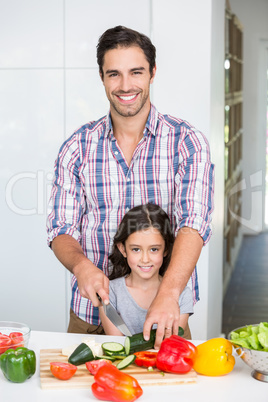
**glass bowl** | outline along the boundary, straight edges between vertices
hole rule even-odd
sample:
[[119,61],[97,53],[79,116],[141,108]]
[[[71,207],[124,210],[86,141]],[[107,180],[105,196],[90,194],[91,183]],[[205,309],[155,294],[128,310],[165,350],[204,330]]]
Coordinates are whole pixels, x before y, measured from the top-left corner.
[[[228,340],[232,343],[235,350],[237,354],[249,367],[253,369],[251,373],[252,377],[256,379],[261,381],[268,382],[268,352],[246,348],[235,344],[235,340],[231,340],[231,332],[239,332],[248,326],[242,326],[244,327],[239,327],[231,331],[228,335]],[[251,326],[256,326],[259,324],[254,324]]]
[[20,346],[28,347],[28,343],[30,338],[31,330],[26,324],[22,323],[7,321],[0,321],[0,355],[10,348],[14,349]]

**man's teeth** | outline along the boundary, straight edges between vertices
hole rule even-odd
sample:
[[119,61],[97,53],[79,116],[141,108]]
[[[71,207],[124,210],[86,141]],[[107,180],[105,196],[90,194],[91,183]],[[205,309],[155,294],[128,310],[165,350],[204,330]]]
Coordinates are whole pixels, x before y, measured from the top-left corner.
[[126,101],[134,99],[136,95],[132,95],[128,96],[119,96],[119,98]]

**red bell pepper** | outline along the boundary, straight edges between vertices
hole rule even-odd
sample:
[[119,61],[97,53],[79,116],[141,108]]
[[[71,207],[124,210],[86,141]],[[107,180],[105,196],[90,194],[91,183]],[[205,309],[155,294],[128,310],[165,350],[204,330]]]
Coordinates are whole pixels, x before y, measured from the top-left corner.
[[101,400],[104,400],[116,402],[126,402],[124,401],[132,402],[139,398],[143,393],[143,391],[138,382],[135,378],[123,372],[118,369],[113,365],[108,364],[99,368],[97,372],[94,377],[95,382],[91,385],[92,392],[95,397]]
[[144,351],[134,353],[135,357],[136,355],[135,364],[141,367],[156,367],[156,364],[157,352]]
[[192,343],[181,337],[177,335],[172,335],[172,336],[163,340],[157,355],[156,365],[159,370],[172,373],[187,373],[192,369],[197,353],[196,347]]

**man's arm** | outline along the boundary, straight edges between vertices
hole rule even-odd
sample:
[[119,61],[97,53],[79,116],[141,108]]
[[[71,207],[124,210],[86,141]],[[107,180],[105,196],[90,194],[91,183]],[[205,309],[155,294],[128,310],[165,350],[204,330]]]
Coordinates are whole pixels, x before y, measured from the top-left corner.
[[151,328],[153,324],[157,323],[157,331],[156,335],[155,348],[159,348],[165,334],[165,328],[170,328],[172,334],[178,334],[179,320],[180,316],[178,303],[179,297],[186,285],[195,267],[201,252],[203,245],[203,239],[196,230],[186,227],[184,227],[179,230],[175,240],[171,260],[169,266],[164,276],[157,294],[148,311],[143,329],[144,339],[149,339]]
[[85,256],[80,245],[72,236],[63,234],[54,238],[51,245],[53,252],[62,264],[72,273],[76,276],[79,290],[81,296],[90,299],[95,307],[99,306],[100,303],[96,295],[97,292],[104,302],[105,303],[109,304],[109,280],[106,275]]

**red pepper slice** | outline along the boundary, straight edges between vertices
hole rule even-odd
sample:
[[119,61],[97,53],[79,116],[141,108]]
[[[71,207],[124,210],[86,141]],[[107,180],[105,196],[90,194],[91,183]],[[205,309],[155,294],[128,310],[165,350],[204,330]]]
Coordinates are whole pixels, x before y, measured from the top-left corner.
[[24,338],[22,333],[20,332],[11,332],[9,335],[10,340],[11,338],[12,345],[16,345],[16,347],[22,347],[24,346],[23,341],[24,343]]
[[135,357],[136,355],[135,364],[141,367],[156,367],[157,354],[159,353],[155,352],[145,351],[142,351],[134,353]]
[[50,365],[50,369],[53,375],[57,378],[61,380],[67,380],[71,378],[75,373],[77,370],[77,366],[73,365],[69,363],[61,362],[51,362]]
[[0,354],[4,353],[5,351],[9,349],[12,343],[12,342],[9,336],[8,335],[0,334]]
[[94,375],[97,373],[98,369],[104,365],[108,364],[112,364],[112,362],[108,360],[102,359],[98,359],[100,360],[95,360],[84,363],[86,364],[86,367],[91,374]]

